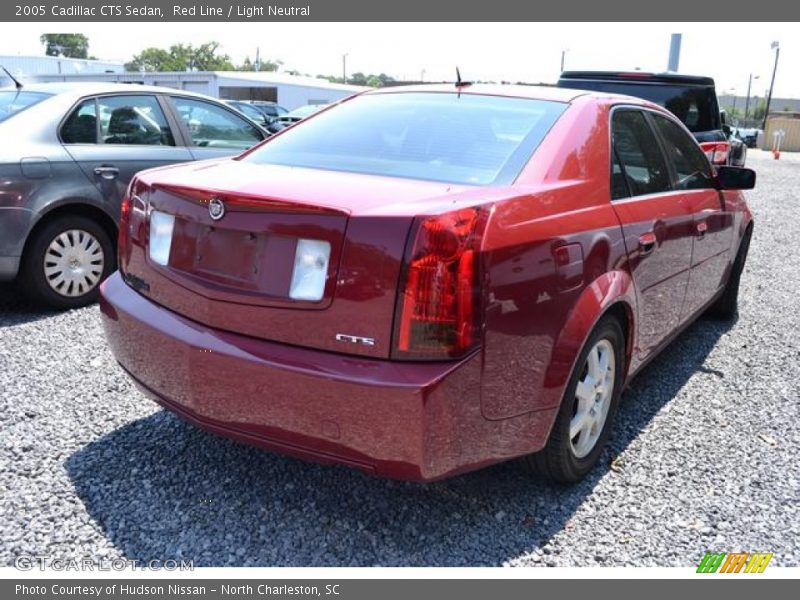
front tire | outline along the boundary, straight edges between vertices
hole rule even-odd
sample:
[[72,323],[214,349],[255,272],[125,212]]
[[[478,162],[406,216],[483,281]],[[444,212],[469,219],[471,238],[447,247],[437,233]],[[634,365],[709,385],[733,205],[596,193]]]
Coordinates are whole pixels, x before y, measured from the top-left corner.
[[62,216],[54,219],[35,233],[23,257],[22,283],[27,293],[35,300],[57,309],[67,309],[85,306],[96,301],[99,294],[99,284],[113,271],[115,259],[112,243],[107,233],[97,222],[83,216]]
[[586,476],[597,463],[610,433],[620,396],[624,377],[625,341],[623,331],[618,319],[607,315],[598,323],[585,345],[576,363],[575,369],[568,383],[557,417],[546,446],[540,452],[524,458],[530,469],[553,480],[564,483],[577,482]]

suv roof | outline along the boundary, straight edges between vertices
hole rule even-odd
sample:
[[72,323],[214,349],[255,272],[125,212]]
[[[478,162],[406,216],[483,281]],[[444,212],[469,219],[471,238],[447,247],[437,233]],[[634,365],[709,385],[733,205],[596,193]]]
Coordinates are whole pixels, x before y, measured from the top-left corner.
[[669,72],[655,73],[636,71],[629,72],[607,71],[564,71],[559,78],[564,79],[605,80],[646,83],[655,83],[683,85],[715,86],[714,79],[710,77],[678,74]]
[[699,142],[718,142],[725,141],[726,137],[722,129],[722,122],[713,77],[683,75],[675,73],[663,73],[604,71],[564,71],[558,81],[557,86],[561,88],[590,90],[600,92],[622,94],[639,97],[666,108],[681,120],[694,135]]

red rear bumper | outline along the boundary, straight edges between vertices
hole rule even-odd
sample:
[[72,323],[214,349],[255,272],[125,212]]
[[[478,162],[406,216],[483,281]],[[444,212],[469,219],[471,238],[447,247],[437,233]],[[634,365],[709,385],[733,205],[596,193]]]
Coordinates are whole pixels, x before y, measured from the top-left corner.
[[106,334],[115,357],[146,394],[167,408],[210,431],[287,454],[321,462],[345,464],[386,477],[428,481],[472,469],[538,449],[543,444],[552,415],[540,412],[508,421],[484,420],[480,407],[480,354],[455,363],[407,363],[354,357],[278,344],[211,329],[156,305],[127,286],[117,272],[102,285],[100,303]]

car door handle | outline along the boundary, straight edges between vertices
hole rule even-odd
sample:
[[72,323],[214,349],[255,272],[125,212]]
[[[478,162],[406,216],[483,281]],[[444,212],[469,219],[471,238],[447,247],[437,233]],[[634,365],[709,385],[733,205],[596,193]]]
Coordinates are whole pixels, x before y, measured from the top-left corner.
[[102,166],[94,168],[94,172],[95,174],[105,179],[111,180],[116,178],[119,174],[119,170],[117,167],[109,166]]
[[708,229],[708,225],[706,221],[700,221],[696,223],[696,228],[697,236],[700,240],[704,237]]
[[654,232],[650,231],[643,234],[639,236],[639,252],[640,256],[645,256],[653,252],[656,246],[657,238]]

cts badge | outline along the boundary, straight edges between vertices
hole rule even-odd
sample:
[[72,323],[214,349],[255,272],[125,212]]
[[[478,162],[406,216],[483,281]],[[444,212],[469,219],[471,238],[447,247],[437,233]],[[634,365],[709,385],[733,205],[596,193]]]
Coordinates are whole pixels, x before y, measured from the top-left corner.
[[367,337],[356,336],[344,334],[339,333],[335,335],[335,339],[340,342],[344,342],[348,343],[359,344],[370,346],[375,346],[375,339]]
[[223,218],[225,214],[226,210],[225,205],[219,198],[212,198],[209,202],[208,208],[210,219],[217,221]]

